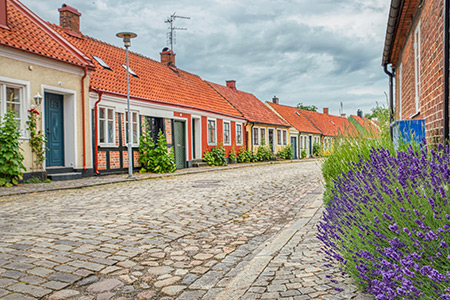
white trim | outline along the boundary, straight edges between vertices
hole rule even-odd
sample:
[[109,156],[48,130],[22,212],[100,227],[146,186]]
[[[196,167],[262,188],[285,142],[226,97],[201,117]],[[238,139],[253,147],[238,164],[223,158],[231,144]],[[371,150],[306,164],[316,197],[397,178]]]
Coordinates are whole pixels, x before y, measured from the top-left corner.
[[[255,127],[252,127],[251,135],[252,139],[251,143],[252,143],[253,146],[259,146],[260,144],[260,127],[253,126]],[[255,133],[254,135],[255,128],[257,132],[256,137],[256,144],[255,141]]]
[[282,129],[276,129],[277,138],[276,136],[277,144],[277,146],[279,146],[283,145],[282,136]]
[[50,58],[44,57],[37,55],[14,49],[10,49],[5,47],[0,47],[0,56],[21,61],[24,62],[33,64],[38,65],[42,67],[50,68],[64,72],[82,76],[84,73],[83,67],[79,66],[79,67],[55,60]]
[[[214,146],[218,144],[217,141],[217,119],[208,117],[207,120],[206,124],[207,130],[207,145],[209,145]],[[214,127],[214,142],[210,142],[209,135],[209,121],[214,121],[215,126]]]
[[[268,146],[267,139],[267,131],[265,127],[260,127],[259,129],[259,133],[260,137],[259,139],[259,143],[261,146],[265,145],[263,146]],[[262,132],[264,132],[264,142],[262,136]]]
[[414,64],[415,68],[414,71],[415,77],[414,75],[415,91],[415,106],[416,112],[420,111],[421,86],[421,28],[421,22],[419,21],[414,32]]
[[[19,140],[23,142],[29,140],[30,136],[28,130],[26,130],[27,127],[26,122],[28,119],[28,111],[31,107],[30,82],[22,80],[4,77],[0,77],[0,86],[7,85],[11,87],[20,89],[20,96],[22,100],[20,103],[21,106],[20,111],[21,109],[20,132],[20,136]],[[1,88],[0,90],[1,96],[0,94],[0,99],[5,99],[5,102],[0,102],[0,116],[3,116],[6,112],[6,89]]]
[[[243,123],[237,122],[235,123],[236,137],[236,146],[242,146],[243,144],[243,138],[244,128]],[[238,133],[237,128],[239,124],[241,127],[241,141],[242,142],[238,143]]]
[[[195,126],[193,129],[196,133],[195,148],[195,152],[193,148],[193,153],[192,158],[195,159],[201,159],[202,157],[203,152],[202,145],[202,126],[201,124],[202,120],[201,116],[191,115],[191,121],[195,121],[193,125],[192,124],[193,128]],[[196,154],[194,157],[194,153]]]
[[[41,85],[41,93],[43,96],[43,100],[41,105],[42,109],[42,117],[43,131],[46,132],[45,119],[45,93],[51,93],[63,95],[64,134],[64,163],[66,167],[82,168],[82,166],[78,166],[78,151],[77,130],[78,126],[77,109],[77,105],[78,101],[77,96],[77,91],[58,87],[46,85]],[[92,159],[89,157],[85,158],[88,165],[88,159]],[[90,145],[86,143],[86,148]],[[81,119],[79,123],[82,123]],[[44,164],[46,164],[45,160]]]
[[[223,134],[223,145],[226,146],[230,146],[232,143],[231,125],[231,123],[232,122],[223,120],[223,124],[222,128]],[[229,131],[228,133],[229,137],[229,141],[227,144],[225,141],[225,124],[228,124],[229,128],[228,126]]]
[[398,102],[398,109],[400,121],[402,118],[402,94],[403,78],[402,80],[403,72],[403,67],[402,63],[401,63],[398,70],[398,93],[399,91],[398,97],[399,101]]
[[[106,106],[102,104],[103,105],[98,105],[97,110],[98,108],[98,114],[97,123],[98,121],[97,127],[99,132],[98,133],[98,146],[103,147],[116,147],[116,143],[117,139],[116,134],[116,125],[117,127],[116,120],[116,111],[114,107],[110,106]],[[114,127],[113,134],[113,142],[111,143],[103,142],[103,144],[100,140],[100,109],[103,108],[107,110],[111,110],[113,111],[113,129]],[[106,112],[106,116],[105,120],[106,120],[105,128],[105,132],[107,132],[108,119],[107,115],[107,111]],[[105,135],[105,140],[107,140],[107,135]]]
[[[270,138],[269,131],[272,130],[273,130],[273,134],[274,142],[275,144],[275,140],[276,130],[274,127],[268,127],[267,130],[267,144],[270,148]],[[276,144],[272,145],[271,150],[273,147],[273,151],[275,151],[275,145]]]
[[[286,129],[282,129],[282,145],[285,146],[289,143],[287,143],[288,139],[287,129],[286,131]],[[286,136],[286,141],[284,141],[284,136]]]
[[[141,117],[140,111],[132,108],[131,110],[130,108],[132,121],[131,123],[133,126],[133,113],[136,113],[137,133],[137,141],[135,144],[133,140],[132,139],[132,144],[131,142],[132,147],[138,147],[140,142],[141,131],[140,120],[140,115]],[[127,135],[129,132],[126,127],[127,123],[128,112],[129,111],[125,110],[124,115],[124,124],[125,140],[125,144],[128,145],[127,141],[126,140]]]

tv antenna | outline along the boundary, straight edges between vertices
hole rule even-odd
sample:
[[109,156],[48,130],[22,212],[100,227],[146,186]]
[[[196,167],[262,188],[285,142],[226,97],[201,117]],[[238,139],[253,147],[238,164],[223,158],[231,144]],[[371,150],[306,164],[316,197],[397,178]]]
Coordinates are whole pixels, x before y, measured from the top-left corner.
[[169,27],[167,28],[171,31],[167,33],[167,43],[170,44],[170,48],[173,52],[173,46],[176,42],[175,37],[175,31],[178,30],[187,30],[187,28],[176,27],[174,26],[174,22],[177,18],[182,19],[190,19],[190,17],[178,16],[175,11],[165,22],[165,23],[169,23]]

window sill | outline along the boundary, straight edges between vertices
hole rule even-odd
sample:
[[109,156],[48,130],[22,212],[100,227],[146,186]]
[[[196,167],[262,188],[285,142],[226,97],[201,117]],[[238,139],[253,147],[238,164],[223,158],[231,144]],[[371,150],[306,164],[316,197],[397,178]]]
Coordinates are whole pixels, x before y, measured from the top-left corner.
[[120,147],[114,143],[110,144],[106,144],[104,143],[100,144],[99,142],[98,146],[101,147],[109,148],[114,147]]
[[409,117],[411,119],[419,115],[420,115],[420,110],[418,110],[418,111]]

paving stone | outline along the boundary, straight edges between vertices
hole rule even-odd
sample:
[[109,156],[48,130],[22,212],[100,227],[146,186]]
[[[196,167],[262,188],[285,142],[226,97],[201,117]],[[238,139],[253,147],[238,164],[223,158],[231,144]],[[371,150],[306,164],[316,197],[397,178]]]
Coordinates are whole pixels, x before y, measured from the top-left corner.
[[181,283],[184,285],[189,285],[191,284],[199,278],[199,276],[194,274],[187,274],[183,279]]
[[25,271],[34,268],[35,266],[31,264],[19,262],[12,262],[14,263],[7,264],[3,266],[4,268],[9,269],[20,271]]
[[26,271],[30,274],[38,276],[45,277],[54,272],[55,271],[53,271],[49,269],[40,267],[36,267],[36,268]]
[[[32,276],[34,275],[30,276],[29,276],[21,278],[20,281],[23,282],[34,285],[37,285],[46,281],[47,280],[43,278],[38,276]],[[1,283],[1,278],[0,281]]]
[[116,279],[106,279],[99,282],[89,285],[87,289],[90,292],[99,293],[111,291],[118,288],[123,286],[124,284],[120,281]]
[[162,266],[160,267],[152,267],[147,270],[147,271],[150,275],[154,275],[156,276],[160,275],[167,274],[173,271],[174,269],[170,267],[166,266]]
[[30,295],[34,297],[39,298],[49,294],[53,291],[52,290],[43,288],[38,286],[29,285],[24,283],[18,283],[16,284],[8,287],[9,290],[16,292]]
[[4,278],[0,278],[0,288],[4,288],[10,285],[17,283],[19,281],[12,279]]
[[115,293],[109,292],[104,292],[106,293],[102,293],[98,295],[96,299],[99,300],[107,300],[112,299],[115,295]]
[[167,286],[162,289],[162,293],[163,293],[170,296],[174,296],[182,292],[186,287],[187,286],[182,285],[169,285],[171,286]]
[[78,286],[84,286],[89,285],[95,283],[99,281],[99,278],[96,276],[90,276],[86,278],[77,283]]
[[53,274],[48,277],[49,279],[57,281],[65,282],[69,283],[73,283],[81,279],[81,276],[79,276],[71,274],[58,272]]
[[1,274],[2,278],[3,277],[14,279],[18,279],[27,275],[25,273],[13,270],[9,270]]
[[172,285],[177,282],[182,278],[178,276],[174,276],[163,280],[157,281],[154,283],[155,287],[160,288],[167,286]]
[[80,293],[80,292],[75,290],[65,289],[67,290],[62,290],[54,293],[47,299],[50,300],[61,300],[73,298],[81,294]]
[[145,291],[143,292],[142,292],[137,295],[137,299],[140,300],[148,300],[153,299],[153,298],[156,294],[156,292],[154,291]]
[[5,290],[0,288],[0,297],[4,296],[10,293],[9,291]]
[[178,298],[177,296],[177,300],[190,300],[201,299],[206,292],[207,291],[199,290],[197,291],[184,291]]
[[19,293],[12,293],[14,294],[10,294],[3,297],[2,300],[34,300],[37,298],[32,297]]
[[51,280],[53,281],[48,281],[41,285],[44,287],[49,288],[53,290],[60,290],[69,286],[69,283],[65,282],[55,281]]
[[214,271],[210,271],[190,285],[189,288],[192,289],[204,289],[208,290],[215,286],[219,281],[222,278],[223,274],[222,272]]

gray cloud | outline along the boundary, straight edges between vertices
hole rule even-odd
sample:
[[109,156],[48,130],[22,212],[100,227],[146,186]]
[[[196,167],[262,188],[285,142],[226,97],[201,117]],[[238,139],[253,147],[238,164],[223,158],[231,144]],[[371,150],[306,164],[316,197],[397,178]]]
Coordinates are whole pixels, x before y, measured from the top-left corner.
[[[267,101],[277,94],[282,104],[295,105],[299,102],[330,108],[331,112],[337,114],[341,100],[348,115],[360,108],[367,112],[378,102],[384,102],[384,91],[388,88],[387,79],[380,66],[389,3],[383,0],[251,0],[247,1],[233,0],[200,1],[176,0],[159,1],[127,0],[73,0],[67,4],[77,8],[82,14],[81,25],[83,33],[121,47],[121,41],[114,36],[117,31],[129,30],[138,33],[138,38],[132,41],[132,50],[158,60],[161,49],[166,46],[167,26],[164,22],[168,16],[175,12],[179,15],[190,16],[190,20],[177,19],[175,26],[188,27],[187,31],[177,32],[175,49],[177,64],[180,68],[199,75],[204,79],[222,84],[229,79],[236,79],[238,88],[255,94],[260,100]],[[57,9],[61,6],[61,2],[54,0],[21,0],[43,19],[55,23],[59,22]]]

